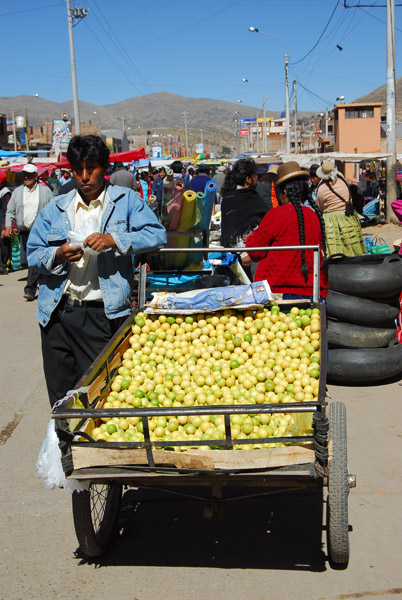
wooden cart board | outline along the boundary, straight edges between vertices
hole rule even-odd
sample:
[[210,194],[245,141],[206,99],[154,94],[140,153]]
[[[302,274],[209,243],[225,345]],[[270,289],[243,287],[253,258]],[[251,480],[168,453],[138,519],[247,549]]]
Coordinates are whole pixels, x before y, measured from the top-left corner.
[[[314,447],[307,444],[303,446],[296,445],[256,450],[191,450],[184,452],[178,452],[162,450],[153,450],[155,465],[170,466],[180,469],[194,469],[211,471],[217,469],[267,469],[313,463],[315,458]],[[77,478],[77,470],[95,467],[139,465],[149,465],[145,449],[132,449],[100,448],[80,446],[71,448],[75,474]]]

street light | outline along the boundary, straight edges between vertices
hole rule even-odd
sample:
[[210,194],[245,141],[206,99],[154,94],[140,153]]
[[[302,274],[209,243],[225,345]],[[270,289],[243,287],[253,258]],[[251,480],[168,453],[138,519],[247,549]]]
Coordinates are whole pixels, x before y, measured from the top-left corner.
[[[264,95],[263,106],[263,117],[264,121],[263,130],[263,147],[262,149],[263,153],[267,153],[267,139],[266,118],[266,98]],[[254,82],[249,82],[248,78],[242,78],[242,82],[250,83],[256,85],[262,85],[262,84]],[[257,118],[257,132],[259,131],[258,122],[258,115]],[[257,152],[258,150],[258,143],[257,144]],[[258,138],[257,137],[257,142],[258,142]]]
[[289,97],[288,74],[288,67],[289,55],[290,55],[288,46],[284,40],[280,37],[272,34],[260,31],[258,28],[253,27],[249,27],[249,31],[252,32],[259,33],[266,36],[278,39],[285,45],[287,52],[285,55],[285,104],[286,126],[286,144],[285,149],[286,153],[290,153],[290,129],[289,106]]

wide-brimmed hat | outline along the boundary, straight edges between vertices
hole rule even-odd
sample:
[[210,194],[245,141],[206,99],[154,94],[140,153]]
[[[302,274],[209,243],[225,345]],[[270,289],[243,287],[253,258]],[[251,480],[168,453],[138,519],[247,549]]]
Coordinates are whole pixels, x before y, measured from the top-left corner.
[[284,182],[293,179],[309,179],[309,172],[301,169],[300,165],[294,161],[290,161],[279,166],[277,173],[278,179],[275,185],[279,185]]
[[334,163],[334,162],[333,162],[329,160],[323,162],[319,168],[317,169],[316,174],[320,179],[332,179],[337,176],[338,172]]
[[223,166],[219,166],[217,169],[218,172],[223,172],[221,173],[225,172],[226,168]]

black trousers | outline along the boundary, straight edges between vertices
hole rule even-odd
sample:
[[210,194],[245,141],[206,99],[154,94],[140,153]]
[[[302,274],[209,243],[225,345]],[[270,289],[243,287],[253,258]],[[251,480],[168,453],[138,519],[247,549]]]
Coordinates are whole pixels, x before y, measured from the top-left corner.
[[[28,273],[26,286],[24,288],[24,293],[29,294],[35,296],[38,285],[40,275],[33,267],[28,267]],[[30,232],[28,231],[19,231],[18,235],[19,235],[23,253],[26,258],[27,241]]]
[[104,348],[107,343],[122,324],[126,318],[108,319],[103,306],[97,307],[76,307],[65,304],[53,312],[50,322],[46,327],[41,327],[41,335],[44,372],[51,406],[59,399],[63,398],[69,390],[73,389],[79,380]]

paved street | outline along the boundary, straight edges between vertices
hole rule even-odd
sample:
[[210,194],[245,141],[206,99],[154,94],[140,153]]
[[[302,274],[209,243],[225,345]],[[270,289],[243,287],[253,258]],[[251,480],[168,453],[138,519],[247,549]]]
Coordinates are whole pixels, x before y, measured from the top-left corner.
[[0,502],[1,553],[0,600],[101,599],[155,600],[200,599],[294,600],[368,598],[400,599],[402,595],[401,549],[402,529],[402,439],[401,416],[402,389],[397,382],[381,386],[349,388],[330,386],[329,393],[335,399],[347,403],[349,468],[357,477],[357,488],[350,491],[349,504],[351,559],[347,571],[331,570],[326,559],[325,530],[325,512],[321,498],[313,495],[286,496],[245,500],[229,503],[223,520],[207,521],[202,518],[202,504],[195,500],[146,492],[127,491],[124,498],[120,535],[111,551],[100,560],[91,564],[76,554],[77,544],[73,527],[70,497],[60,490],[47,491],[36,476],[35,464],[49,417],[49,408],[41,367],[39,330],[35,318],[36,303],[27,303],[22,299],[25,271],[0,278],[1,367],[0,458],[1,497]]

